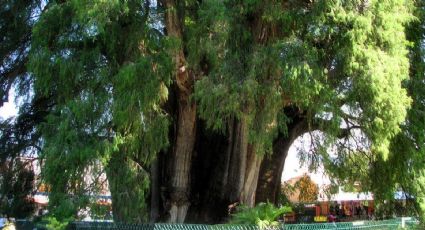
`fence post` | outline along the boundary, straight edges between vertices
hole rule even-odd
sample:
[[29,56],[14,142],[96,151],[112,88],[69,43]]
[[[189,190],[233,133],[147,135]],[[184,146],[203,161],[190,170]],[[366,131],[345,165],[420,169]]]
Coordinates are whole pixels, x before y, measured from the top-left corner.
[[402,217],[401,220],[401,226],[404,230],[405,226],[405,222],[412,219],[410,218],[412,217]]

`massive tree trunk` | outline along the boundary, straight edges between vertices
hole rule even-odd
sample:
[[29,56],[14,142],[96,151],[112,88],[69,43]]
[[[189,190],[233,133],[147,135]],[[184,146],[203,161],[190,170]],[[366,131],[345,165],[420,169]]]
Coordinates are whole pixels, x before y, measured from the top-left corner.
[[202,127],[198,127],[198,135],[195,154],[193,160],[191,192],[191,206],[188,220],[192,222],[213,223],[224,222],[228,217],[234,206],[238,204],[244,204],[252,207],[255,203],[255,194],[262,157],[255,152],[255,146],[248,143],[248,132],[246,120],[242,119],[232,119],[229,123],[226,135],[209,131]]
[[[188,70],[182,46],[173,53],[173,60],[175,64],[175,75],[177,102],[177,107],[178,115],[176,130],[172,160],[170,198],[169,222],[176,223],[181,223],[185,220],[189,204],[189,180],[192,154],[194,146],[196,129],[196,104],[190,100],[190,96],[193,90],[193,72]],[[179,16],[178,6],[174,0],[165,0],[163,3],[165,7],[165,23],[167,35],[181,41],[183,39],[182,32],[182,27]]]
[[197,127],[197,137],[194,154],[192,159],[191,180],[191,195],[190,200],[191,204],[188,215],[187,221],[193,223],[217,223],[222,221],[225,215],[227,215],[227,202],[224,202],[221,195],[223,187],[223,176],[225,169],[225,159],[227,156],[226,152],[228,144],[227,135],[206,129],[203,122],[199,120]]
[[232,142],[229,142],[228,149],[227,153],[230,154],[228,164],[226,161],[226,165],[228,165],[227,173],[227,178],[223,178],[227,182],[225,185],[225,190],[224,194],[227,194],[227,199],[231,202],[236,202],[240,201],[241,195],[244,185],[246,168],[247,158],[246,156],[248,148],[248,129],[246,121],[243,117],[241,121],[234,121],[235,123],[233,126],[234,130],[232,131],[233,137],[231,137]]
[[256,192],[259,176],[260,170],[260,166],[263,158],[264,157],[259,155],[255,152],[255,148],[253,145],[249,145],[248,151],[246,155],[247,160],[247,164],[244,183],[240,198],[241,203],[242,203],[252,208],[255,204],[256,196]]
[[176,223],[180,223],[184,222],[190,202],[189,201],[189,194],[190,170],[192,158],[192,154],[195,140],[195,135],[196,113],[195,107],[189,100],[189,95],[183,97],[179,94],[179,99],[178,106],[179,110],[177,132],[173,154],[171,186],[170,203],[170,217],[169,222]]
[[256,152],[255,146],[248,142],[248,134],[249,130],[246,118],[242,117],[241,119],[233,121],[232,130],[229,131],[229,141],[225,165],[226,165],[225,171],[223,174],[223,190],[222,192],[224,200],[228,200],[229,204],[236,203],[241,203],[252,207],[255,202],[255,194],[258,178],[260,165],[262,158]]
[[307,123],[305,119],[299,116],[293,116],[292,122],[288,124],[288,135],[280,135],[275,141],[273,147],[273,152],[271,156],[266,156],[261,165],[260,174],[256,194],[256,203],[262,202],[266,202],[268,201],[277,204],[278,200],[278,196],[280,191],[282,174],[285,162],[289,149],[295,139],[307,131],[308,127]]
[[[177,122],[175,129],[173,148],[169,173],[171,177],[169,183],[169,197],[166,205],[169,210],[169,222],[183,222],[190,206],[193,212],[189,213],[190,219],[199,220],[206,219],[215,221],[226,216],[234,204],[244,204],[252,207],[255,203],[257,186],[260,174],[260,168],[263,157],[256,154],[256,147],[248,142],[249,126],[247,119],[243,116],[229,122],[227,141],[223,141],[223,135],[219,135],[220,144],[217,148],[221,152],[213,152],[207,149],[212,147],[210,143],[201,144],[197,143],[195,159],[193,159],[195,140],[202,143],[207,141],[198,137],[204,135],[196,132],[196,106],[189,98],[193,91],[195,74],[187,65],[183,45],[172,54],[175,65],[176,100]],[[165,8],[165,28],[168,36],[183,42],[183,3],[178,5],[176,0],[163,0],[162,4]],[[259,44],[266,44],[268,35],[264,33],[262,23],[259,18],[252,22],[255,28],[252,32],[254,37],[258,38],[255,42]],[[206,169],[195,164],[205,165],[205,159],[210,160],[216,156],[217,164],[208,167],[212,170],[207,173],[201,171]],[[207,132],[206,128],[197,130],[199,132]],[[195,186],[206,186],[201,188]],[[211,138],[209,141],[215,142]]]

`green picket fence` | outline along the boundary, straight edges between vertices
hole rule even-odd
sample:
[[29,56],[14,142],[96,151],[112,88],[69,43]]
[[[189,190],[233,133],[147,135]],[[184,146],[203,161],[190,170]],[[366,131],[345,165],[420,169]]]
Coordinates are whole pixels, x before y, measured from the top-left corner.
[[[77,230],[83,229],[90,230],[99,229],[122,230],[259,230],[258,226],[244,225],[212,225],[190,224],[129,224],[105,222],[73,222],[69,228]],[[407,229],[415,229],[418,223],[415,219],[403,221],[400,217],[396,219],[376,221],[339,222],[335,223],[296,224],[286,224],[266,229],[269,230],[310,230],[333,229],[353,229],[376,230],[383,230],[402,229],[402,225]]]

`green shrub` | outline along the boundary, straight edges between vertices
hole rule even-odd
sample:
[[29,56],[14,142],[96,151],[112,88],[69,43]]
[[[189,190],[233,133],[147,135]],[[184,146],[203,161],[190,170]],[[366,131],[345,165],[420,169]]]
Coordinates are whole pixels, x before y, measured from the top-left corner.
[[268,203],[259,203],[256,207],[252,208],[245,206],[241,206],[237,208],[237,212],[232,216],[230,223],[232,224],[236,224],[257,225],[262,229],[273,226],[276,226],[280,223],[276,220],[285,213],[292,212],[292,207],[285,206],[278,208],[273,205],[274,204]]
[[50,216],[52,217],[48,217],[44,218],[44,222],[45,221],[48,223],[44,226],[49,230],[66,230],[68,226],[68,224],[73,220],[71,219],[65,219],[61,221],[60,221],[54,217]]

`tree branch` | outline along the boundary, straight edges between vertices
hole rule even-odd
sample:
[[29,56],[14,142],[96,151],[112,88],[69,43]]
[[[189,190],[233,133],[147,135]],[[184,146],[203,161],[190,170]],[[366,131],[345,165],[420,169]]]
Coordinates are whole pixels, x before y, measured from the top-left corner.
[[[310,127],[310,130],[308,131],[316,131],[314,130],[322,131],[326,133],[326,127],[329,127],[333,125],[330,120],[316,119],[314,119],[311,123],[309,127]],[[348,137],[353,129],[362,129],[362,126],[356,125],[355,125],[350,122],[351,126],[344,128],[339,128],[337,139],[338,138],[340,139]]]

